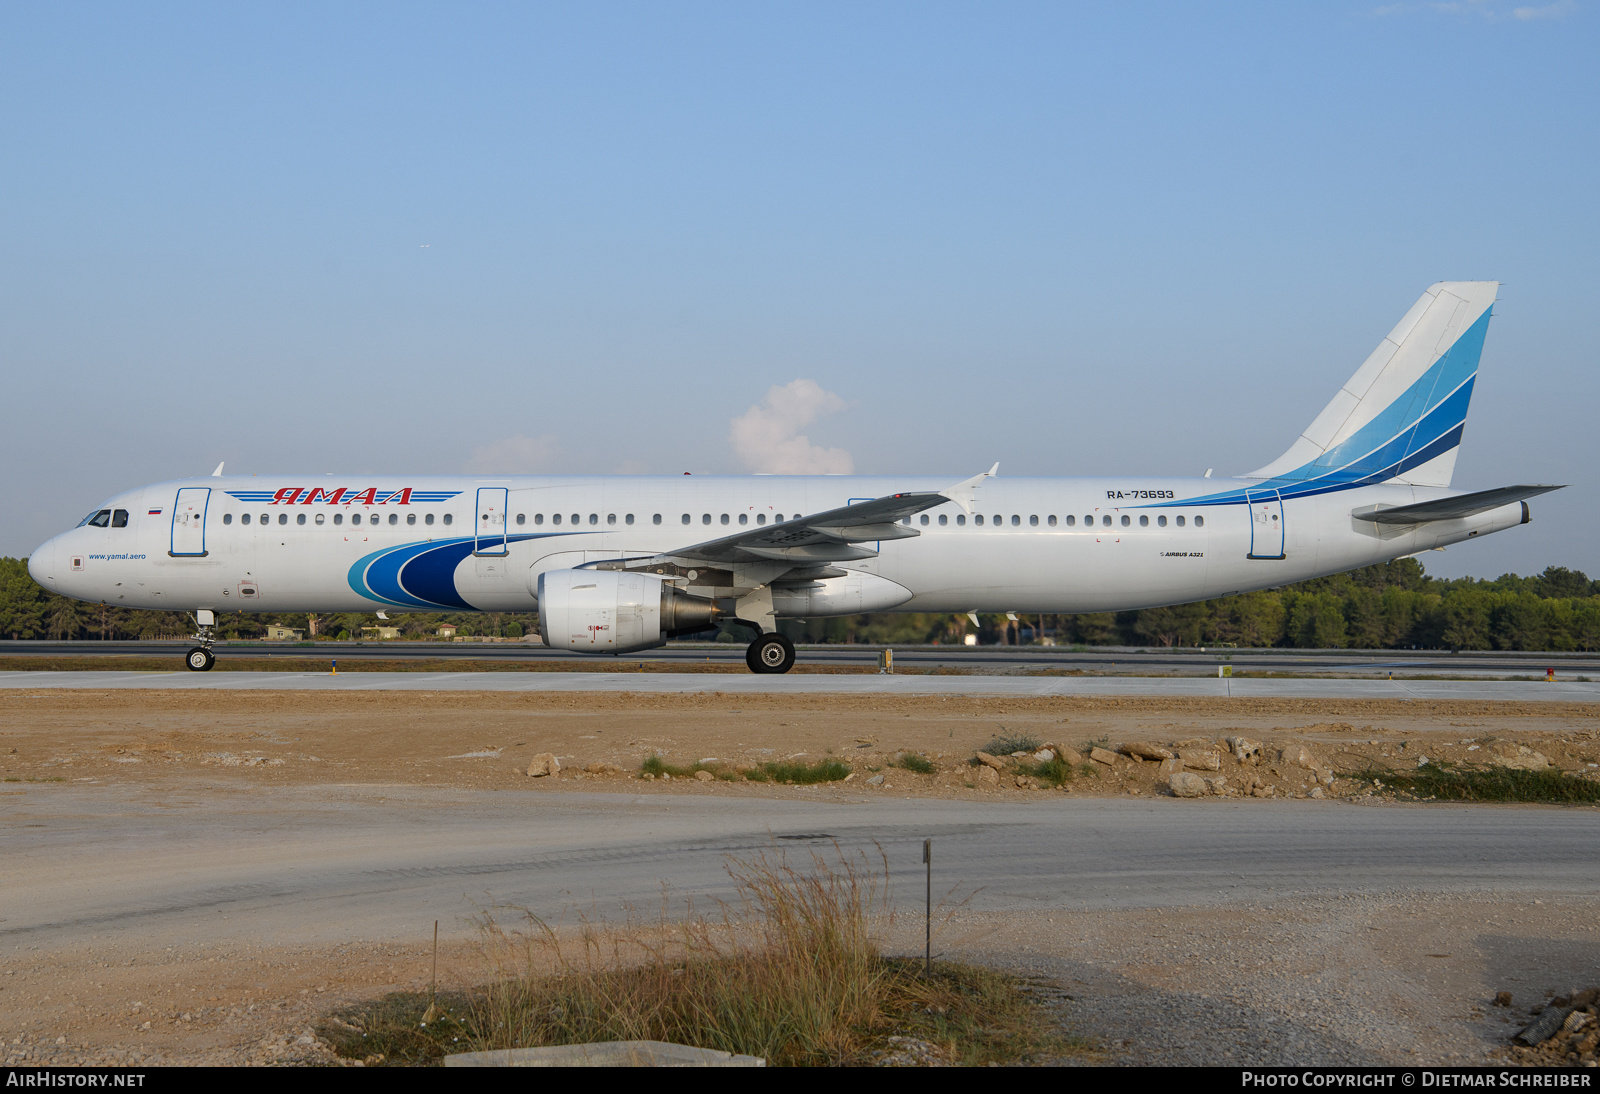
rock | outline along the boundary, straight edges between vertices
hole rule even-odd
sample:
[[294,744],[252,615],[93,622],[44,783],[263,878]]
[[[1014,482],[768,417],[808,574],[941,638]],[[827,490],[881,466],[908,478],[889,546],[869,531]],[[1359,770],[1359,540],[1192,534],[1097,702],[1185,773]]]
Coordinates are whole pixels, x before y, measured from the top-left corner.
[[702,770],[695,771],[694,777],[697,781],[706,782],[714,781],[715,777],[710,771]]
[[1491,764],[1515,770],[1541,771],[1550,766],[1550,761],[1546,756],[1525,746],[1517,745],[1511,742],[1496,742],[1487,748],[1487,757]]
[[1494,1000],[1494,1005],[1498,1007],[1510,1007],[1513,1000],[1513,993],[1506,991],[1501,991],[1496,993]]
[[1308,797],[1315,799],[1321,799],[1325,796],[1323,789],[1320,787],[1314,787],[1309,793]]
[[1220,796],[1225,796],[1227,789],[1227,778],[1223,776],[1207,777],[1201,776],[1207,787],[1208,792],[1213,795]]
[[584,772],[593,775],[617,775],[622,773],[622,769],[618,765],[600,761],[596,761],[585,765]]
[[1025,775],[1017,775],[1014,780],[1016,787],[1023,789],[1037,789],[1038,787],[1034,779]]
[[992,767],[982,766],[977,769],[976,776],[977,782],[982,785],[993,786],[998,785],[1000,780],[999,772]]
[[1114,766],[1119,758],[1117,754],[1102,748],[1094,747],[1090,749],[1089,756],[1090,760],[1109,766]]
[[1130,742],[1122,745],[1120,750],[1128,755],[1138,759],[1154,761],[1172,759],[1174,754],[1164,747],[1148,742]]
[[1262,758],[1262,744],[1240,736],[1229,736],[1225,741],[1237,761],[1242,764],[1259,764]]
[[866,780],[867,785],[877,787],[883,785],[885,780],[883,774],[879,774],[873,776]]
[[1085,762],[1085,757],[1073,749],[1056,746],[1052,746],[1052,749],[1063,762],[1069,765],[1078,765]]
[[997,771],[1001,770],[1004,765],[1004,761],[990,754],[980,751],[976,755],[977,760],[983,765]]
[[527,775],[533,777],[555,776],[559,774],[561,767],[556,756],[550,753],[542,753],[533,757],[527,769]]
[[1056,754],[1051,748],[1042,748],[1037,752],[1033,753],[1031,758],[1036,762],[1045,763],[1052,761],[1056,758]]
[[1178,749],[1178,756],[1184,767],[1196,770],[1217,771],[1221,769],[1221,758],[1214,750],[1204,747],[1188,747]]
[[1311,751],[1303,745],[1297,744],[1281,750],[1281,762],[1290,766],[1313,769],[1319,766],[1317,759]]
[[1267,798],[1276,796],[1274,788],[1268,785],[1257,785],[1252,788],[1250,792],[1252,797],[1261,798]]
[[1208,792],[1208,787],[1205,779],[1191,773],[1179,771],[1171,775],[1168,780],[1168,785],[1173,795],[1178,797],[1189,798],[1205,796]]

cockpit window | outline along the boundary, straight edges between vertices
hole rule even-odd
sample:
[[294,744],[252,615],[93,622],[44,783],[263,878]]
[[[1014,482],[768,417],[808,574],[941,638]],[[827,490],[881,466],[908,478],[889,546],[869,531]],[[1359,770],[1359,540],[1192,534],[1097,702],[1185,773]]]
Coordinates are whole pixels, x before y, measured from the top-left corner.
[[128,510],[122,509],[116,509],[113,511],[111,527],[116,528],[122,528],[127,526],[129,518],[129,514]]
[[92,512],[79,523],[78,527],[90,526],[103,528],[109,525],[111,514],[111,509],[103,509]]

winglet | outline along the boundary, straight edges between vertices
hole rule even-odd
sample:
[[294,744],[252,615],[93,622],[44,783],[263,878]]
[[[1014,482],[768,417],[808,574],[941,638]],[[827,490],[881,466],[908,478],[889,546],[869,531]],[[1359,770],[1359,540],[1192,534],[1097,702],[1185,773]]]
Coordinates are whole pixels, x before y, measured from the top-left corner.
[[976,490],[983,480],[997,475],[999,465],[997,461],[988,471],[963,481],[940,493],[940,495],[958,504],[969,515],[973,512]]
[[225,461],[219,463],[211,477],[221,477],[223,472]]

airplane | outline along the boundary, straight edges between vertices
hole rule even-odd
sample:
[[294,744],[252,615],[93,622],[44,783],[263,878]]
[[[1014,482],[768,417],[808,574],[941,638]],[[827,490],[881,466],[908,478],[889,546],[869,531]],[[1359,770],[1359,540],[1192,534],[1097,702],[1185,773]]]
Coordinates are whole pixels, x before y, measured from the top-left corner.
[[223,477],[220,464],[213,476],[140,487],[115,496],[29,557],[29,572],[44,589],[87,602],[190,613],[198,628],[184,661],[191,670],[209,670],[218,612],[537,611],[543,644],[576,652],[618,654],[658,647],[671,638],[737,622],[756,632],[745,657],[753,673],[784,673],[795,664],[795,649],[777,621],[876,612],[1108,612],[1193,602],[1328,575],[1480,537],[1530,521],[1527,499],[1562,487],[1521,484],[1465,493],[1449,489],[1498,282],[1441,282],[1430,287],[1285,453],[1260,469],[1227,479],[1166,477],[1000,478],[996,467],[958,483],[931,478],[824,476]]

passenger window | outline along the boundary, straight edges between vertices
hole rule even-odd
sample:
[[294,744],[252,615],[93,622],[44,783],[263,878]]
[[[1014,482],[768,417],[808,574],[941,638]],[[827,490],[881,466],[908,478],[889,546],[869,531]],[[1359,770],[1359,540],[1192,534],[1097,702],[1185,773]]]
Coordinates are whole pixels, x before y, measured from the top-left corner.
[[1140,515],[1139,522],[1141,527],[1147,527],[1149,524],[1149,519],[1148,515]]
[[1204,516],[1197,515],[1194,519],[1194,523],[1196,527],[1204,527]]
[[608,526],[614,526],[617,520],[616,515],[617,514],[611,513],[607,515],[606,522]]
[[280,513],[278,516],[278,522],[279,526],[287,524],[288,515],[285,513]]
[[[324,525],[326,518],[326,514],[320,512],[314,515],[314,523],[319,526]],[[415,517],[414,513],[409,519],[414,523]]]
[[442,523],[447,526],[453,524],[453,515],[449,513],[443,514]]
[[430,526],[434,524],[435,516],[433,513],[429,513],[424,516],[424,524]]
[[938,524],[945,527],[948,523],[948,515],[942,513],[938,518]]
[[1166,527],[1168,522],[1166,515],[1162,515],[1157,517],[1157,523],[1159,527]]
[[767,518],[765,514],[757,514],[756,522],[758,526],[765,525]]
[[392,513],[388,515],[388,524],[391,526],[397,526],[399,518],[398,514]]
[[1109,514],[1102,516],[1102,525],[1108,527],[1112,525],[1112,518]]
[[1048,524],[1051,528],[1057,526],[1057,517],[1054,515],[1050,515],[1048,518]]
[[[1013,514],[1011,518],[1011,523],[1013,527],[1019,527],[1021,523],[1020,515]],[[1037,518],[1035,517],[1032,522],[1037,525]]]
[[739,514],[738,523],[742,526],[747,525],[748,521],[748,514]]
[[1068,514],[1064,519],[1066,526],[1071,527],[1075,526],[1076,522],[1076,516]]
[[1037,515],[1030,515],[1029,522],[1030,526],[1037,527],[1039,523],[1039,519]]
[[[534,524],[537,526],[541,526],[544,522],[544,516],[542,513],[534,515]],[[430,522],[431,524],[431,517]]]
[[979,515],[975,515],[974,520],[975,525],[980,526],[984,525],[985,518],[980,513]]
[[691,515],[687,513],[682,514],[681,523],[688,526],[691,522]]
[[552,522],[557,525],[560,525],[562,522],[562,515],[558,513],[552,515]]
[[1184,527],[1186,522],[1184,516],[1180,515],[1175,518],[1176,527]]
[[1095,522],[1093,515],[1087,515],[1083,518],[1085,526],[1092,526]]
[[[589,516],[589,524],[592,526],[598,525],[599,521],[598,514],[592,513]],[[576,524],[576,513],[574,516],[574,521]]]
[[362,515],[359,513],[351,513],[351,523],[354,525],[360,525],[362,522]]
[[267,525],[270,521],[270,515],[265,513],[261,513],[258,519],[258,523],[262,525]]
[[1127,515],[1122,515],[1120,520],[1122,527],[1128,527],[1131,523],[1131,518]]
[[225,514],[223,518],[223,525],[230,525],[233,519],[232,514]]
[[634,524],[635,519],[633,514],[630,513],[625,516],[625,524],[630,526]]
[[[516,519],[516,523],[518,526],[522,526],[526,524],[526,514],[518,513]],[[408,523],[414,523],[414,516],[408,520]]]
[[993,519],[994,526],[999,527],[1002,525],[1002,515],[996,514]]
[[662,514],[658,513],[653,514],[652,521],[653,525],[661,525],[663,520]]
[[251,515],[247,513],[241,515],[241,524],[246,525],[251,524]]
[[[966,517],[963,513],[956,516],[956,522],[957,526],[964,526],[966,522]],[[977,520],[981,523],[982,518],[978,516]]]
[[343,524],[344,517],[342,513],[335,513],[333,519],[333,524],[336,526]]
[[923,526],[928,526],[930,522],[930,518],[928,514],[922,514],[920,517],[920,524]]
[[303,527],[307,522],[307,514],[303,513],[296,514],[296,524]]
[[712,521],[712,516],[708,513],[702,515],[702,525],[710,525]]
[[570,515],[570,523],[574,525],[580,524],[580,514],[575,513]]
[[126,527],[128,523],[129,515],[128,511],[124,509],[114,509],[112,517],[112,528],[119,528]]
[[723,513],[720,517],[720,523],[723,525],[729,525],[730,520],[729,514]]
[[[406,517],[406,522],[408,526],[414,526],[416,523],[416,513],[409,513]],[[525,519],[525,515],[519,514],[518,519],[519,524],[523,523]]]
[[785,519],[783,514],[779,513],[774,516],[774,523],[783,523]]

